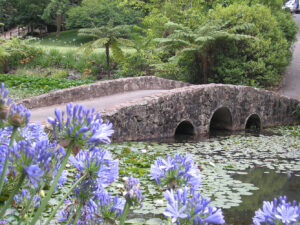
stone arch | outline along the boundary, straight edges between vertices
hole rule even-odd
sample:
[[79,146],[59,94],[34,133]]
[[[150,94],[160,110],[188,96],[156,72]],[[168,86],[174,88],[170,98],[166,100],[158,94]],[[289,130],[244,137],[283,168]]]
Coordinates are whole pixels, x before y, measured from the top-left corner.
[[260,130],[261,128],[261,120],[259,116],[257,115],[259,114],[252,114],[246,119],[245,124],[245,129],[250,130],[248,129],[253,129],[253,128],[257,130]]
[[180,122],[177,126],[174,134],[175,136],[178,135],[187,135],[194,136],[196,134],[194,125],[188,120],[184,120]]
[[232,115],[230,111],[227,107],[221,107],[214,111],[214,112],[211,117],[209,127],[209,131],[216,130],[232,130],[233,123],[232,120]]

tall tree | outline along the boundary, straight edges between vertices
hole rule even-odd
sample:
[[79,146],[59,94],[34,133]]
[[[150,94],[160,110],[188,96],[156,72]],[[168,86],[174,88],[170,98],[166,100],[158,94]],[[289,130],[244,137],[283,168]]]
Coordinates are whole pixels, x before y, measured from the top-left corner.
[[17,13],[15,16],[15,21],[16,25],[24,25],[30,27],[31,32],[33,33],[33,29],[38,26],[44,25],[46,23],[42,20],[41,15],[42,15],[45,8],[47,6],[48,0],[18,0],[16,5],[15,6],[17,9]]
[[0,21],[5,24],[6,27],[9,28],[13,27],[15,25],[14,22],[14,18],[17,12],[16,6],[17,4],[16,0],[0,0]]
[[133,46],[133,44],[130,40],[126,39],[130,31],[131,26],[125,25],[113,26],[113,23],[110,21],[108,25],[96,28],[92,28],[80,29],[78,34],[81,36],[91,37],[96,40],[89,42],[82,46],[87,54],[91,53],[94,49],[105,46],[105,48],[107,67],[107,73],[110,77],[110,49],[112,52],[113,58],[118,62],[124,60],[124,55],[120,45],[127,46]]
[[133,8],[126,5],[120,5],[118,0],[83,0],[79,6],[71,8],[67,13],[67,17],[66,22],[68,28],[87,28],[98,27],[107,25],[111,19],[115,25],[123,25],[140,24],[140,18],[143,17],[143,13],[141,11],[135,10]]
[[51,0],[45,9],[43,13],[42,17],[45,21],[50,22],[54,20],[57,28],[56,35],[56,37],[60,37],[61,27],[64,20],[65,14],[69,8],[70,8],[71,4],[69,0]]
[[[220,24],[208,24],[202,27],[196,29],[192,29],[176,23],[169,22],[165,24],[166,29],[168,29],[170,33],[166,38],[157,38],[154,40],[162,45],[162,49],[168,49],[174,51],[175,49],[175,55],[170,59],[173,60],[178,61],[182,55],[189,55],[193,57],[196,70],[196,83],[208,83],[208,69],[211,73],[214,63],[214,56],[217,42],[223,42],[231,40],[238,41],[254,37],[248,35],[238,34],[237,35],[236,31],[244,29],[248,26],[252,26],[249,24],[245,24],[240,26],[230,27],[232,28],[227,27],[228,23]],[[202,65],[202,72],[201,69],[201,63]]]

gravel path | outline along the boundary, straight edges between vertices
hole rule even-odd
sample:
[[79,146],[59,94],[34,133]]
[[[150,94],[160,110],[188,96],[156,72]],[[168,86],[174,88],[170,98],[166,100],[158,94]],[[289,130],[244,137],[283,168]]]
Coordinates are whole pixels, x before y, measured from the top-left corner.
[[[285,77],[284,79],[282,88],[278,91],[282,94],[286,96],[294,98],[299,99],[300,95],[300,28],[297,34],[297,38],[298,40],[294,45],[294,49],[293,58],[290,65],[288,67],[286,71]],[[300,14],[294,14],[293,16],[295,20],[299,27],[300,27]]]
[[[93,108],[94,106],[96,111],[109,110],[109,109],[122,103],[126,103],[126,102],[139,99],[148,96],[168,91],[169,90],[141,90],[137,91],[127,92],[98,98],[88,99],[86,100],[73,102],[73,104],[80,104],[88,108]],[[49,116],[54,117],[54,110],[56,109],[65,110],[66,108],[66,104],[62,104],[58,105],[54,105],[46,107],[38,108],[31,109],[31,119],[32,123],[37,121],[42,123],[46,121]]]

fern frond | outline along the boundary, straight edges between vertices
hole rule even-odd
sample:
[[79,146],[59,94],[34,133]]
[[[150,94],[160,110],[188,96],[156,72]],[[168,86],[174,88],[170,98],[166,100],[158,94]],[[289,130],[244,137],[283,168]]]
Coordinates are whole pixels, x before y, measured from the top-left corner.
[[118,42],[116,41],[118,40],[113,39],[111,42],[110,46],[111,48],[113,57],[117,63],[121,62],[125,60],[125,57],[123,52],[120,47]]
[[94,48],[101,47],[107,43],[108,43],[110,39],[108,38],[100,38],[94,41],[92,41],[92,45]]
[[118,38],[117,41],[120,45],[131,47],[134,47],[135,45],[133,41],[126,39],[122,38]]

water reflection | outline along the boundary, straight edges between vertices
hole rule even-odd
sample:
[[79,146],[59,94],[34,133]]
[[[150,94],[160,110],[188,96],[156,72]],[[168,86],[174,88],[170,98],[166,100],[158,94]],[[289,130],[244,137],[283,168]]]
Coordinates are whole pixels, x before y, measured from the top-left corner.
[[254,213],[257,209],[262,207],[263,201],[272,201],[276,197],[283,195],[287,196],[289,201],[295,200],[299,202],[300,200],[300,177],[290,174],[277,173],[273,170],[268,170],[270,169],[260,167],[249,170],[247,175],[234,175],[233,178],[237,179],[243,182],[255,184],[254,185],[259,188],[259,190],[253,191],[253,195],[249,196],[242,196],[242,203],[237,207],[233,207],[224,211],[225,216],[227,224],[244,225],[253,224],[251,219],[254,215]]

